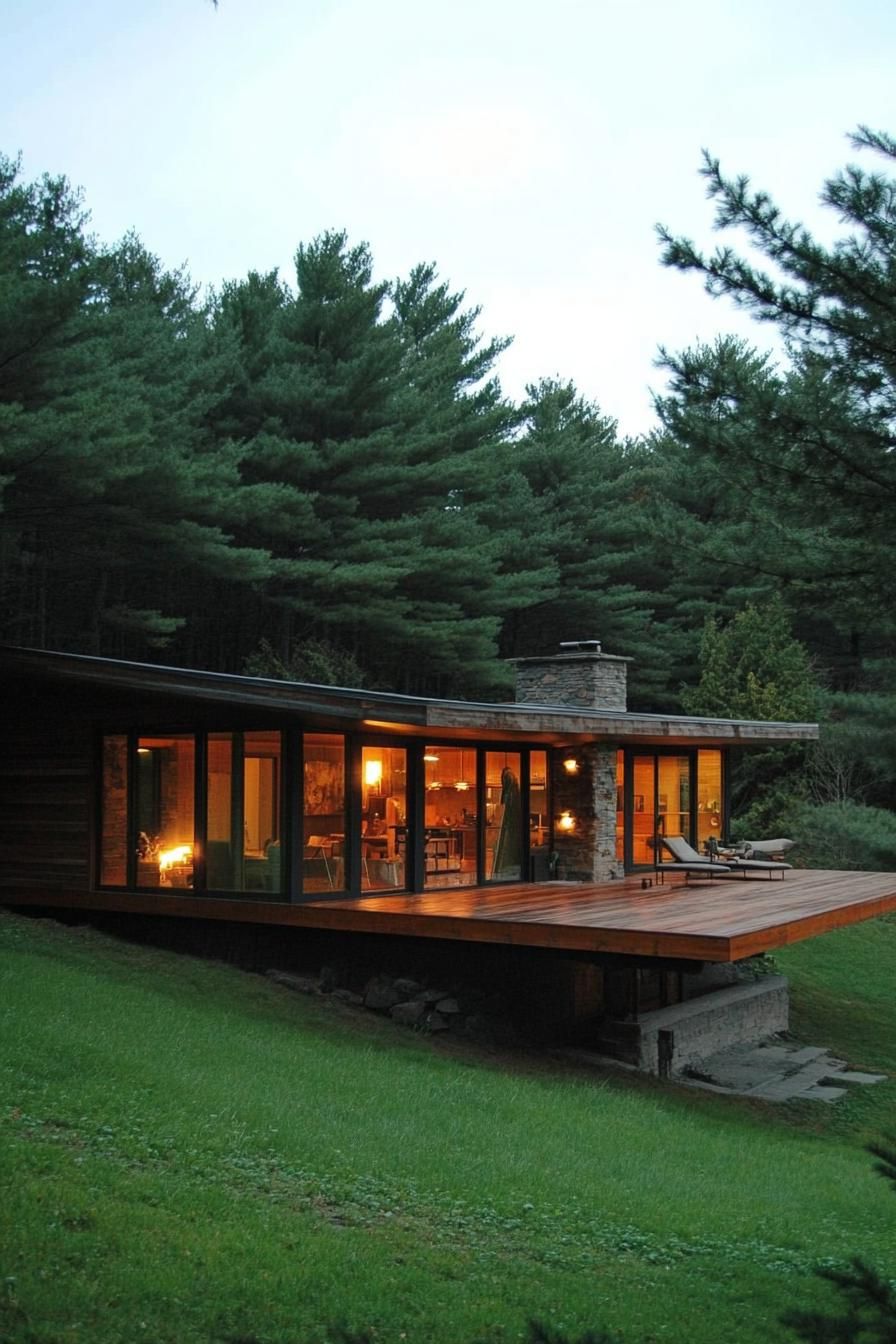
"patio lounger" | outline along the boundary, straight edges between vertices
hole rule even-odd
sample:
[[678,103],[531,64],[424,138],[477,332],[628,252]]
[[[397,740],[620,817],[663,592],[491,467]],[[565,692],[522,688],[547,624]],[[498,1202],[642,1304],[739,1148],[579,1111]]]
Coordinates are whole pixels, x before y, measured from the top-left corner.
[[776,839],[748,841],[739,842],[738,848],[743,847],[744,857],[769,860],[775,857],[783,855],[793,848],[796,842],[786,838],[774,838]]
[[675,861],[658,863],[654,868],[655,877],[662,881],[666,873],[675,872],[681,872],[695,876],[702,876],[712,879],[718,877],[732,876],[732,871],[728,864],[720,861],[700,859],[696,862],[679,862]]
[[[723,862],[726,869],[732,874],[739,872],[744,878],[749,874],[766,873],[770,879],[778,871],[783,879],[784,872],[791,868],[790,864],[768,860],[756,860],[737,857],[730,857],[726,855]],[[662,841],[678,862],[691,862],[701,857],[688,843],[683,836],[664,836]],[[710,859],[706,861],[714,864],[718,861],[713,856],[713,851],[718,852],[718,842],[712,839],[708,843],[710,850]]]

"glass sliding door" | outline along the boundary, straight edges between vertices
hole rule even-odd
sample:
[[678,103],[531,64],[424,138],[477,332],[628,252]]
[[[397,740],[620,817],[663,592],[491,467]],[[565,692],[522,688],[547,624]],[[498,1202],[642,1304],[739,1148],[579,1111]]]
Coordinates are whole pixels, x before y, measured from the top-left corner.
[[[670,857],[661,844],[662,835],[681,835],[690,840],[690,784],[692,759],[691,755],[644,754],[631,756],[632,798],[631,825],[631,864],[635,867],[655,864],[655,852],[661,862]],[[617,790],[619,785],[625,767],[617,764]],[[618,801],[617,797],[617,830],[618,826]]]
[[616,804],[615,827],[615,857],[619,862],[624,863],[625,857],[625,752],[620,748],[616,754]]
[[721,839],[723,832],[723,815],[722,753],[718,750],[699,750],[697,756],[697,841],[701,849],[709,838]]
[[521,878],[523,841],[521,802],[521,756],[519,752],[487,751],[485,755],[485,860],[487,881],[517,881]]
[[660,755],[657,759],[657,828],[659,834],[678,835],[690,840],[690,783],[691,759],[689,755],[674,756]]
[[424,885],[426,889],[475,884],[477,877],[477,749],[443,744],[425,747],[423,756],[424,770],[424,826],[423,849]]
[[535,867],[543,867],[547,862],[551,830],[550,817],[548,755],[545,750],[532,750],[529,754],[529,837],[530,859]]
[[206,804],[206,886],[209,891],[228,891],[280,895],[283,870],[281,855],[281,734],[277,731],[260,732],[209,733],[207,743]]
[[653,754],[645,756],[637,755],[631,758],[632,803],[631,824],[631,862],[633,866],[653,865],[654,861],[654,840],[656,833],[656,758]]
[[405,748],[386,746],[363,746],[362,750],[361,807],[361,888],[368,891],[401,889],[405,887],[408,849],[407,802],[407,752]]

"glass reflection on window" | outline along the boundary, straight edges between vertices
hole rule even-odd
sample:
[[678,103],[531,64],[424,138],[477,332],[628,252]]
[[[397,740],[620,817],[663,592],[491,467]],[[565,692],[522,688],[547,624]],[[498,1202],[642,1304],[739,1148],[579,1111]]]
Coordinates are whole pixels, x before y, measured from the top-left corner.
[[309,893],[344,889],[346,883],[345,862],[345,834],[346,830],[345,789],[346,761],[344,736],[340,734],[306,733],[304,737],[303,883],[303,889]]

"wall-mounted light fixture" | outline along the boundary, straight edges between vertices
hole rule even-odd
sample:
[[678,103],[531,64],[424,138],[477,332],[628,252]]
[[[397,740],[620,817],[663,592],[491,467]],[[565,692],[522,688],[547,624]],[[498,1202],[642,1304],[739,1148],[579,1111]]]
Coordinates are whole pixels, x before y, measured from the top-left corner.
[[383,767],[382,760],[375,758],[365,760],[364,769],[364,779],[365,783],[368,788],[378,788],[382,779]]
[[557,819],[556,826],[559,831],[567,835],[573,833],[576,827],[576,818],[573,813],[568,810],[564,810]]
[[581,762],[575,755],[568,755],[562,759],[563,768],[568,775],[577,775],[581,768]]

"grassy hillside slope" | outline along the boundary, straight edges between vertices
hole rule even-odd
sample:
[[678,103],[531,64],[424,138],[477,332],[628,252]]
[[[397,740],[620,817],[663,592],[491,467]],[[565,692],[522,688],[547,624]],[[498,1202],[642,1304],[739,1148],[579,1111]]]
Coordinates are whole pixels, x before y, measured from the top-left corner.
[[[283,1344],[322,1339],[332,1323],[371,1331],[377,1341],[517,1340],[533,1315],[573,1335],[599,1325],[621,1331],[627,1341],[764,1341],[788,1338],[776,1319],[785,1306],[827,1301],[830,1290],[811,1275],[813,1266],[862,1254],[880,1267],[896,1266],[896,1198],[874,1174],[861,1143],[885,1131],[896,1101],[896,1080],[836,1107],[775,1108],[711,1097],[649,1080],[577,1072],[547,1060],[476,1053],[430,1040],[324,999],[306,999],[255,975],[0,912],[0,1168],[3,1172],[0,1338],[19,1344],[234,1341]],[[890,919],[791,949],[784,960],[815,1043],[836,1044],[853,1062],[894,1070],[896,924]],[[843,961],[851,964],[849,1012],[839,1013]]]

